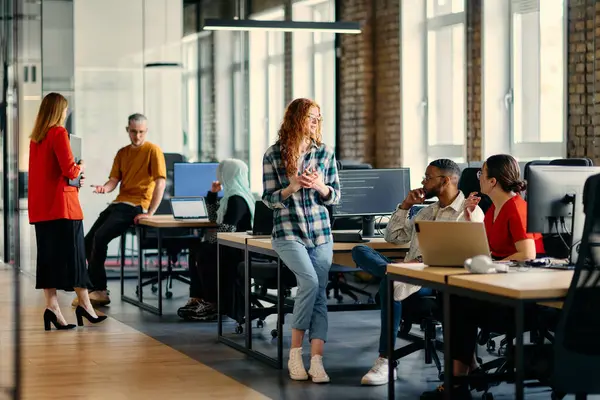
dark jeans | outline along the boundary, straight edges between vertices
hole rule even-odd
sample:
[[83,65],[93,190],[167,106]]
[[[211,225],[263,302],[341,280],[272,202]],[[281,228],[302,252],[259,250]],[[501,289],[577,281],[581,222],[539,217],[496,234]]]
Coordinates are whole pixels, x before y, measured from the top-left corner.
[[[217,300],[218,269],[217,260],[217,243],[200,242],[190,248],[189,262],[190,282],[190,297],[200,298],[209,303],[216,304]],[[222,252],[221,266],[223,270],[222,276],[225,282],[222,287],[225,292],[223,298],[225,299],[234,284],[236,268],[239,263],[244,261],[244,255],[243,251],[237,249],[229,248]]]
[[122,235],[133,224],[135,216],[143,212],[141,206],[133,206],[122,203],[110,204],[101,214],[85,237],[85,243],[86,257],[88,264],[88,270],[93,290],[107,290],[107,280],[105,268],[105,263],[107,255],[108,245],[113,239]]
[[[352,253],[352,257],[357,266],[375,277],[382,278],[379,291],[381,303],[381,326],[379,350],[380,355],[385,356],[389,356],[387,345],[387,335],[388,331],[387,314],[387,302],[388,283],[386,277],[386,273],[387,265],[393,262],[376,251],[367,246],[361,245],[353,248]],[[399,327],[402,317],[402,302],[398,301],[394,301],[393,317],[393,342],[395,343]],[[423,288],[411,295],[420,297],[432,295],[432,289],[426,288]]]
[[190,278],[190,297],[199,298],[213,304],[217,304],[217,247],[216,243],[200,242],[190,248],[190,264],[189,268]]

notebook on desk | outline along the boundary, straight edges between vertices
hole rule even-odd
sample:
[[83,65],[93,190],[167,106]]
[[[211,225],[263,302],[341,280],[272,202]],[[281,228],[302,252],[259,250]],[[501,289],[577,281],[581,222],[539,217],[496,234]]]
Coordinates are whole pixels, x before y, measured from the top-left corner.
[[175,197],[170,199],[170,201],[173,218],[177,220],[202,219],[208,219],[208,215],[204,198],[202,197]]
[[491,257],[491,253],[489,247],[484,224],[480,222],[452,221],[419,221],[415,223],[415,228],[424,264],[431,266],[456,267],[464,268],[464,261],[478,255],[486,255]]

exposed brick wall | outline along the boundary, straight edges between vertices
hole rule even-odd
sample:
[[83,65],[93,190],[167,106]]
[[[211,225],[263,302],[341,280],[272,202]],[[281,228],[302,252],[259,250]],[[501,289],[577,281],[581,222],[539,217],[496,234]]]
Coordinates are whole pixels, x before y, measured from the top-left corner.
[[481,127],[482,93],[481,87],[482,77],[482,65],[481,61],[482,57],[481,36],[481,0],[469,0],[467,3],[467,45],[466,49],[467,81],[467,87],[466,91],[467,99],[467,161],[478,161],[482,159],[482,131]]
[[359,35],[343,35],[341,41],[341,64],[340,79],[341,83],[340,114],[341,122],[338,134],[339,158],[344,159],[354,159],[369,163],[380,168],[401,166],[400,72],[399,21],[400,0],[343,0],[341,7],[341,20],[361,22],[363,32]]
[[571,0],[569,4],[568,21],[568,122],[567,148],[568,157],[589,157],[593,159],[596,165],[600,163],[600,100],[600,64],[594,60],[600,55],[600,21],[597,17],[600,13],[600,4],[592,0]]
[[341,85],[339,103],[340,130],[337,134],[338,154],[339,159],[353,159],[368,163],[375,164],[375,140],[376,136],[375,117],[375,95],[374,40],[374,8],[371,0],[343,0],[341,6],[341,19],[347,21],[360,21],[362,33],[358,35],[341,35],[341,55],[340,78]]
[[375,101],[376,167],[381,168],[401,167],[401,140],[400,65],[400,28],[399,24],[400,0],[377,0],[375,12],[375,52],[374,56],[375,78]]

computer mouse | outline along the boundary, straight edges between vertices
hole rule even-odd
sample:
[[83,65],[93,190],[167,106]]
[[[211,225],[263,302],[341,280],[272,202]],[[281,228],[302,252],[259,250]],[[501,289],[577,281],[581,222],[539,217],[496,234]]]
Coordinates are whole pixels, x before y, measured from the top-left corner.
[[468,259],[464,262],[464,266],[469,272],[482,274],[495,273],[497,272],[496,267],[490,257],[486,255],[479,255]]

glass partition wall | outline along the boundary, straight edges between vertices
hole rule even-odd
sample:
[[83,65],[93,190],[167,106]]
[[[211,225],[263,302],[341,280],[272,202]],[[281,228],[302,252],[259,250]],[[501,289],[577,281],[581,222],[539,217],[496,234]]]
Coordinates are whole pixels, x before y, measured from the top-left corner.
[[19,135],[20,129],[19,116],[22,99],[21,81],[24,77],[23,70],[22,48],[26,43],[23,36],[29,20],[35,21],[39,16],[35,8],[29,10],[21,0],[0,0],[0,75],[2,84],[0,122],[0,129],[2,133],[0,144],[1,169],[0,180],[2,211],[0,215],[3,224],[0,254],[3,272],[0,276],[4,290],[1,291],[2,310],[5,329],[3,338],[8,339],[0,342],[0,351],[3,357],[3,367],[0,374],[0,399],[17,399],[21,398],[20,381],[20,301],[20,278],[20,229],[19,200],[25,181],[20,177],[18,165],[19,157]]

